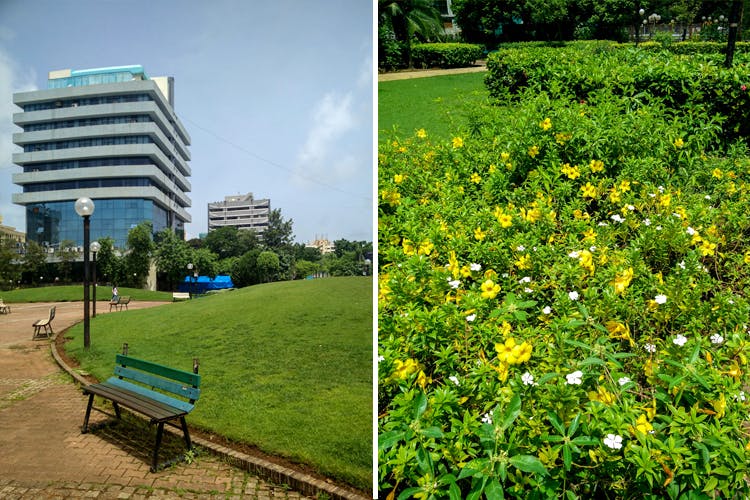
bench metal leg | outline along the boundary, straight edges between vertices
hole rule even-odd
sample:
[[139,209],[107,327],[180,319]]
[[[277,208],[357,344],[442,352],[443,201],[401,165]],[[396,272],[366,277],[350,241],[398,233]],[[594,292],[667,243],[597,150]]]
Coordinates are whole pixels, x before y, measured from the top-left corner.
[[158,468],[158,452],[161,444],[163,432],[164,423],[159,421],[157,430],[156,441],[153,456],[151,472],[156,472]]
[[82,433],[87,433],[88,431],[88,424],[91,411],[93,404],[94,395],[92,392],[89,396],[89,399],[86,412],[84,421],[82,429]]
[[188,451],[192,450],[192,445],[188,429],[185,418],[183,415],[180,419],[185,441]]
[[119,405],[115,402],[113,401],[112,403],[117,419],[121,419],[121,415]]

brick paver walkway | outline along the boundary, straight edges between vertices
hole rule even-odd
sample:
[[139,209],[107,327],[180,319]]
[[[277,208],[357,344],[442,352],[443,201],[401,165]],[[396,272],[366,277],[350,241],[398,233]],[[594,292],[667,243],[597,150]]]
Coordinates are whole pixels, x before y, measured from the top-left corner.
[[[80,390],[52,359],[48,340],[32,341],[32,322],[46,315],[49,304],[13,304],[11,314],[0,316],[0,498],[46,499],[69,498],[133,499],[146,498],[209,498],[304,499],[300,493],[264,481],[211,455],[199,454],[192,463],[181,463],[156,473],[149,473],[149,456],[153,446],[153,428],[133,417],[122,425],[110,426],[85,434],[79,433],[87,403]],[[53,327],[56,333],[82,319],[82,303],[58,303]],[[162,458],[173,449],[177,454],[185,446],[177,436],[166,436]],[[129,309],[154,306],[158,303],[132,302]],[[96,412],[92,414],[92,423],[107,418]],[[99,313],[110,313],[101,303]]]

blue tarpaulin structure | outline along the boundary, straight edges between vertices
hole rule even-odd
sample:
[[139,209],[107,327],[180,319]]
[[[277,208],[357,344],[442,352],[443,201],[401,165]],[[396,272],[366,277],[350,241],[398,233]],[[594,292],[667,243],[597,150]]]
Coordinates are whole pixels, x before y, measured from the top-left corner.
[[185,278],[183,283],[180,283],[178,290],[181,292],[187,292],[195,294],[204,294],[209,291],[227,289],[233,288],[234,286],[230,276],[224,275],[219,275],[212,279],[207,276],[198,276],[197,280],[193,277],[189,276]]

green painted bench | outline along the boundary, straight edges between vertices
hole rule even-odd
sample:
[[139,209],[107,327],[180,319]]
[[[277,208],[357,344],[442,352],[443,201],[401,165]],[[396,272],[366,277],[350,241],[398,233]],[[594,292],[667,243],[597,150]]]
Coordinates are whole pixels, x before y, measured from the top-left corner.
[[198,375],[198,359],[193,359],[193,372],[184,371],[128,356],[126,343],[123,354],[116,354],[114,376],[104,382],[90,385],[83,388],[84,395],[90,395],[81,433],[89,432],[89,419],[92,408],[108,415],[112,415],[98,408],[93,407],[94,395],[112,401],[116,419],[121,419],[120,406],[124,407],[144,415],[150,419],[150,424],[158,426],[151,468],[152,473],[185,457],[158,464],[158,455],[165,423],[182,429],[188,452],[193,449],[185,416],[191,412],[200,395],[200,375]]

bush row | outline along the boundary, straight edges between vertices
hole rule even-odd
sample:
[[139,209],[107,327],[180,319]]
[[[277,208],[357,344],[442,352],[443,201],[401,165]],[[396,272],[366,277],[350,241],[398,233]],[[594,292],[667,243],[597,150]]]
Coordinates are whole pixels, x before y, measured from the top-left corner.
[[673,109],[678,110],[689,120],[692,112],[703,111],[723,118],[723,137],[728,143],[738,137],[750,137],[750,122],[746,117],[750,115],[750,74],[749,55],[743,54],[735,56],[735,66],[729,69],[723,68],[723,56],[715,54],[676,55],[666,50],[652,50],[600,43],[578,43],[559,47],[529,47],[522,49],[505,49],[489,55],[486,83],[492,96],[501,99],[517,96],[522,89],[530,88],[547,92],[551,95],[580,101],[589,99],[595,92],[602,90],[618,95],[633,97],[643,101],[658,100]]
[[431,43],[429,44],[416,44],[412,46],[412,54],[414,65],[426,68],[450,68],[465,67],[473,65],[483,54],[483,48],[479,45],[460,43]]

